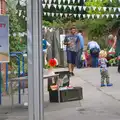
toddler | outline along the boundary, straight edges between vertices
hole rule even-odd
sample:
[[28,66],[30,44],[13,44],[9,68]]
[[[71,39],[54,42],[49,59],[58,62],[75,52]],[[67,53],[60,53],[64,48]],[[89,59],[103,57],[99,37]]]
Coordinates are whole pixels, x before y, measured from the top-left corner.
[[105,81],[106,79],[106,83],[108,87],[114,85],[112,84],[111,84],[109,79],[110,79],[108,71],[107,64],[108,62],[106,58],[106,53],[105,55],[102,51],[100,54],[99,64],[100,66],[101,80],[101,87],[104,87],[105,85]]

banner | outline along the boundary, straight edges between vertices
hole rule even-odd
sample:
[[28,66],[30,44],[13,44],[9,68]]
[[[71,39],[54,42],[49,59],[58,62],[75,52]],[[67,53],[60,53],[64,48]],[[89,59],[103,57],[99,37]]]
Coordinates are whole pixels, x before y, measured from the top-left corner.
[[8,62],[9,62],[9,20],[8,16],[2,16],[1,14],[0,19],[0,61],[1,63]]

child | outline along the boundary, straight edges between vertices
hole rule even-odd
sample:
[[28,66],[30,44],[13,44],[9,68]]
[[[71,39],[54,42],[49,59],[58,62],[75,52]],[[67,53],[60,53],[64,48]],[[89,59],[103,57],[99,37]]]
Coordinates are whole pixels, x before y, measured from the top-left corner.
[[44,58],[45,66],[47,63],[47,51],[48,47],[52,46],[50,45],[52,44],[49,44],[47,40],[43,39],[42,41],[43,47]]
[[111,86],[114,85],[110,83],[109,79],[110,79],[107,66],[108,61],[107,61],[105,52],[103,51],[104,52],[100,52],[100,56],[99,63],[100,67],[101,79],[101,87],[104,87],[106,85],[104,83],[106,79],[107,86]]
[[81,56],[82,64],[83,69],[85,67],[87,67],[87,62],[85,52],[83,52]]

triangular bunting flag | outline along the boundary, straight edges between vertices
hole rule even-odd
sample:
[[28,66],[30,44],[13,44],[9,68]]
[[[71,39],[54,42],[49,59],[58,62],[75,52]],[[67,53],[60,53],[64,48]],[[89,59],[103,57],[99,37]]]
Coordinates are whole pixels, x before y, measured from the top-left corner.
[[47,15],[50,16],[50,13],[48,11]]
[[73,1],[74,4],[75,2],[75,0],[71,0]]
[[43,8],[45,8],[46,4],[42,4]]
[[63,0],[63,2],[64,4],[66,0]]
[[89,19],[90,18],[90,14],[87,14],[87,18]]
[[92,14],[92,19],[94,19],[95,15],[96,14]]
[[119,14],[116,14],[116,18],[120,17],[119,16]]
[[119,13],[120,12],[120,8],[118,8]]
[[112,9],[112,7],[109,7],[109,11],[113,10]]
[[44,0],[45,4],[47,3],[47,0]]
[[63,13],[60,13],[60,17],[64,16],[63,15]]
[[101,7],[98,7],[98,10],[101,11]]
[[87,15],[83,14],[83,18],[87,17],[85,16]]
[[53,4],[54,8],[56,9],[57,8],[57,4]]
[[114,14],[111,14],[111,17],[114,18]]
[[[68,4],[70,4],[70,0],[67,0]],[[58,0],[58,1],[59,1],[60,0]]]
[[51,6],[51,4],[47,4],[48,8],[49,10]]
[[55,13],[52,13],[52,17],[54,17]]
[[67,7],[67,5],[63,5],[64,9],[64,11]]
[[66,12],[65,14],[64,14],[66,18],[68,16]]
[[59,9],[61,9],[62,5],[58,5]]
[[100,17],[100,15],[98,14],[96,16],[98,20]]
[[74,17],[78,16],[76,15],[78,14],[73,14]]
[[78,7],[81,12],[82,7],[80,6],[78,6]]
[[73,6],[74,10],[76,10],[76,7],[78,6]]
[[81,14],[78,14],[79,19],[81,16]]
[[102,18],[106,17],[105,16],[105,14],[102,14]]
[[109,14],[106,14],[106,17],[109,18]]
[[58,14],[60,13],[56,13],[56,16],[60,15]]
[[58,0],[58,4],[61,4],[61,0]]
[[67,6],[71,9],[70,10],[72,9],[72,5]]
[[96,9],[96,7],[93,7],[94,12]]
[[52,0],[49,0],[49,4],[53,3],[52,2]]
[[85,6],[83,6],[83,10],[85,11],[87,7]]
[[107,7],[103,7],[103,10],[106,11]]
[[112,0],[109,1],[112,3]]
[[113,8],[114,12],[118,9],[116,7]]

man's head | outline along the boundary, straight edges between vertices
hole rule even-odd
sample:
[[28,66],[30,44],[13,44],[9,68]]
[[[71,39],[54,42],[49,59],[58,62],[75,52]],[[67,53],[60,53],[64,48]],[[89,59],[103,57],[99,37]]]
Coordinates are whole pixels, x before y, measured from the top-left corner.
[[74,34],[72,35],[76,34],[76,27],[73,27],[69,30],[71,30],[71,34]]
[[82,34],[84,32],[80,29],[77,31]]

